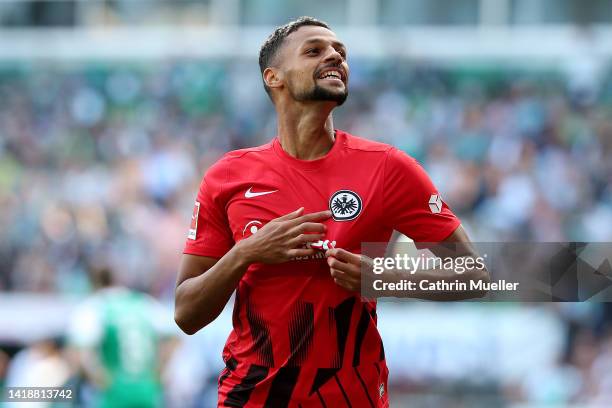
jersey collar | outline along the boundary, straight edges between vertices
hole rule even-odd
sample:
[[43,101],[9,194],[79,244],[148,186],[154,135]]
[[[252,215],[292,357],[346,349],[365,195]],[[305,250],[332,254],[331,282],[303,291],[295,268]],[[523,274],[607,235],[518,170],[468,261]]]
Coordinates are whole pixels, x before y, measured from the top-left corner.
[[289,165],[303,170],[310,171],[320,170],[322,168],[328,165],[339,155],[346,141],[346,133],[340,130],[335,130],[335,139],[331,149],[327,153],[325,156],[314,160],[301,160],[294,157],[285,152],[280,143],[278,136],[273,140],[273,149],[277,156],[284,162]]

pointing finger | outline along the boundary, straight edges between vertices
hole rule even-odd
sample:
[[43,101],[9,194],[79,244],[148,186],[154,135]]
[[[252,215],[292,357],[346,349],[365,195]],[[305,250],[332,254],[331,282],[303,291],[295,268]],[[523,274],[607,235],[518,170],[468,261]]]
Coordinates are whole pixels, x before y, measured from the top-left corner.
[[310,222],[305,222],[294,227],[289,231],[293,235],[297,235],[301,233],[312,233],[314,232],[318,233],[322,233],[326,232],[327,228],[324,224],[320,223]]
[[298,225],[305,222],[316,221],[322,221],[327,219],[331,217],[331,211],[327,210],[323,211],[306,214],[292,220],[290,222],[294,225]]
[[295,218],[300,216],[303,213],[304,207],[301,207],[296,210],[275,219],[277,221],[283,221],[295,219]]

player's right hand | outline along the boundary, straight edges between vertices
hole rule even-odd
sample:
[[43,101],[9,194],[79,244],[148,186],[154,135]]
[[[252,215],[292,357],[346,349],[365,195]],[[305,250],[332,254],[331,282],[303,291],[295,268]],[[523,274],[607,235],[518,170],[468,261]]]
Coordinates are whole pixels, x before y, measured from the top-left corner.
[[305,243],[318,241],[324,238],[327,227],[320,222],[329,218],[332,213],[328,210],[303,215],[304,207],[270,221],[254,234],[238,243],[244,257],[251,263],[261,263],[272,264],[286,262],[296,257],[313,255],[317,250],[310,248],[305,248]]

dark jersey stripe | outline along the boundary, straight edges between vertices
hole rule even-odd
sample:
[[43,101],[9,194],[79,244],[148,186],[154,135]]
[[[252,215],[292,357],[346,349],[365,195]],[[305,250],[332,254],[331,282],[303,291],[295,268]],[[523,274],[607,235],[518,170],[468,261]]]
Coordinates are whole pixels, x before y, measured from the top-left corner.
[[352,406],[348,397],[337,375],[334,375],[335,380],[349,408],[352,408]]
[[223,372],[219,378],[218,383],[218,387],[221,387],[223,382],[230,374],[230,370],[226,368],[224,368]]
[[266,401],[263,407],[272,408],[281,408],[288,407],[291,397],[299,376],[300,368],[296,367],[281,367],[276,374],[270,388],[270,390]]
[[355,372],[364,391],[366,395],[371,407],[373,408],[375,407],[364,381],[360,374],[358,370],[358,367],[354,367]]
[[226,362],[225,361],[226,366],[222,374],[219,379],[218,385],[220,388],[222,384],[225,379],[230,375],[232,371],[236,370],[238,364],[236,359],[232,357],[231,357],[229,358],[228,358]]
[[241,302],[241,298],[240,289],[238,288],[235,292],[234,307],[232,315],[232,323],[234,328],[239,332],[243,331],[242,323],[242,319],[240,319]]
[[339,369],[337,368],[319,368],[316,373],[313,383],[309,392],[309,395],[311,395],[316,391],[328,381],[336,374]]
[[[385,355],[384,346],[381,338],[380,340],[380,346],[379,361],[385,360]],[[375,308],[372,308],[370,312],[375,325],[376,323],[377,325],[377,313]]]
[[355,343],[352,366],[357,367],[360,363],[360,355],[362,344],[365,338],[366,333],[371,321],[371,316],[367,309],[365,304],[363,304],[360,318],[358,324],[355,337]]
[[344,354],[349,331],[352,312],[355,301],[355,297],[349,297],[334,309],[334,317],[336,322],[337,344],[337,353],[334,365],[336,367],[341,367],[343,362]]
[[322,396],[318,390],[317,389],[316,393],[323,408],[327,408],[327,406]]
[[263,380],[267,377],[269,368],[257,365],[251,365],[245,377],[229,392],[222,406],[241,408],[245,406],[249,399],[257,383]]
[[293,367],[302,365],[308,357],[312,343],[314,332],[314,304],[306,302],[298,302],[295,306],[292,312],[289,326],[290,356],[287,365]]
[[380,348],[379,361],[385,360],[385,355],[384,346],[381,338],[380,343]]
[[261,314],[256,312],[252,304],[247,299],[246,306],[246,314],[252,336],[255,351],[258,355],[259,363],[264,366],[270,367],[274,366],[273,350],[270,332]]
[[236,370],[238,364],[237,360],[233,357],[229,357],[225,363],[227,368],[232,371]]

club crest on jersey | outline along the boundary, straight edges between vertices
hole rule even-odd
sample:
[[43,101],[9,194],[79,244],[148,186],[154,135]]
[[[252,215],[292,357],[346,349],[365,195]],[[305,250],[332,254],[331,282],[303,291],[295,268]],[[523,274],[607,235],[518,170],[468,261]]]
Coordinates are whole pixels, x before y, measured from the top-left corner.
[[332,195],[329,202],[329,208],[332,213],[332,216],[335,221],[349,221],[358,217],[362,209],[362,201],[358,194],[349,190],[339,190]]

